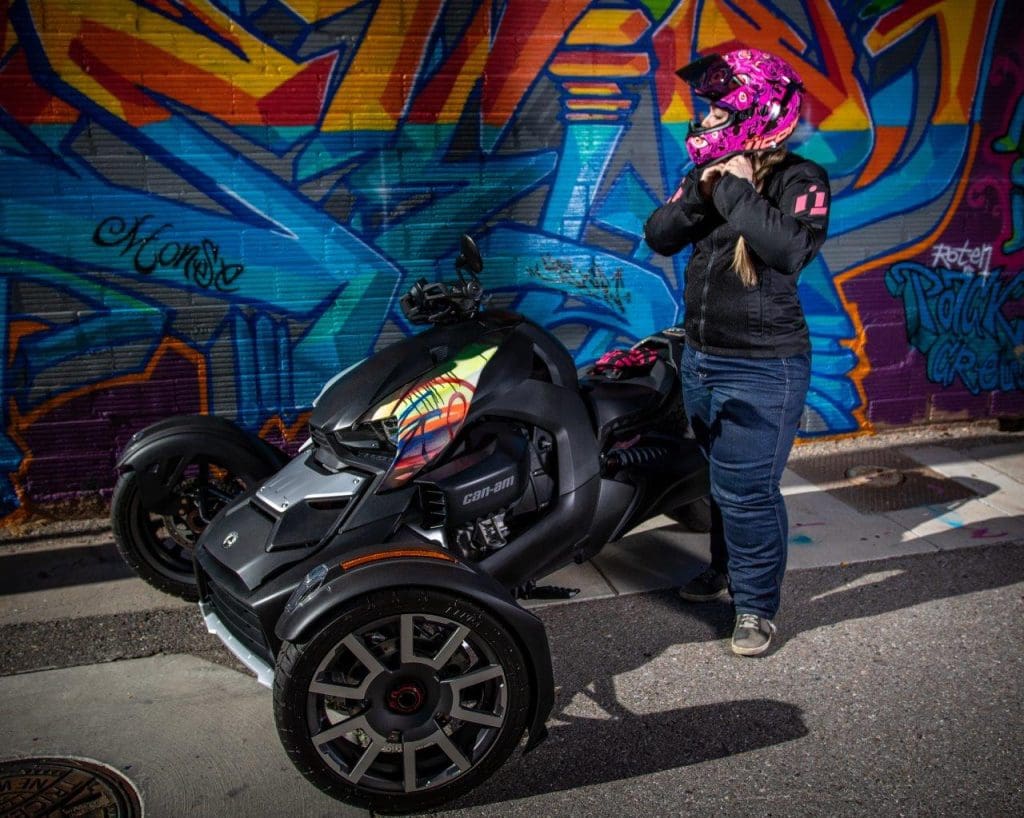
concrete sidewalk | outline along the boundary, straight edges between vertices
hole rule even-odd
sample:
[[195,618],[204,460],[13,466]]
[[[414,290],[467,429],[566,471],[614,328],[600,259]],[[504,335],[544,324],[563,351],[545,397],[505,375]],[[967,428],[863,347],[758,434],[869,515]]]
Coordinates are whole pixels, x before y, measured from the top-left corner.
[[[797,446],[782,482],[790,523],[788,570],[872,560],[1024,539],[1024,435],[1005,435],[968,426],[919,431]],[[553,584],[581,588],[577,601],[673,587],[699,570],[708,556],[707,535],[688,533],[663,516],[640,526],[619,542],[609,545],[588,565],[567,567],[548,579]],[[808,460],[848,457],[854,452],[868,469],[875,463],[913,461],[901,471],[916,481],[894,482],[893,468],[876,481],[851,479],[815,484],[796,471]],[[860,511],[840,499],[855,485],[865,495],[877,494],[881,505],[909,507],[874,513]],[[943,501],[942,496],[960,493],[940,489],[944,480],[964,487],[975,496]],[[919,491],[922,482],[937,498],[914,505],[915,496],[899,503],[900,495]]]
[[[702,567],[708,537],[685,532],[668,518],[655,519],[584,565],[562,569],[546,581],[582,589],[572,602],[533,602],[551,635],[558,691],[549,740],[528,756],[515,755],[492,779],[451,809],[450,815],[670,815],[692,810],[717,814],[1019,813],[1024,807],[1016,752],[1023,738],[1024,648],[1016,636],[1024,592],[1024,436],[966,425],[798,447],[784,480],[792,530],[779,648],[761,661],[740,660],[727,653],[728,605],[686,606],[670,590]],[[359,812],[322,795],[293,769],[275,737],[270,696],[207,635],[194,608],[147,588],[121,564],[101,520],[55,540],[44,533],[0,545],[0,691],[1,757],[73,756],[97,759],[125,773],[141,792],[147,815],[345,815]],[[850,478],[809,480],[855,453]],[[864,511],[875,502],[889,510]]]

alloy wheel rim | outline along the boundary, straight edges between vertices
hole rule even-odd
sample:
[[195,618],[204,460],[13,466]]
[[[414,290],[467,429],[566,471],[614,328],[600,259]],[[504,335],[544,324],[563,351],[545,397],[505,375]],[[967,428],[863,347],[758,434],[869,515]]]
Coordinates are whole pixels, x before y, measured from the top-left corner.
[[468,626],[446,617],[420,613],[396,613],[350,632],[322,658],[307,689],[307,725],[312,746],[327,767],[347,783],[367,791],[394,794],[418,792],[450,783],[478,765],[495,743],[506,719],[508,689],[505,670],[492,647]]

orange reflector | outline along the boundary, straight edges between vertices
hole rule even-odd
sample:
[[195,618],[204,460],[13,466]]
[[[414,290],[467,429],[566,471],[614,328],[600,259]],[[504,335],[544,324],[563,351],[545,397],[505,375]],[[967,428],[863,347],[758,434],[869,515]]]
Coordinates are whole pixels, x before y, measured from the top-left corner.
[[348,570],[372,562],[397,558],[410,558],[415,557],[435,559],[456,563],[457,559],[447,553],[424,549],[398,549],[394,550],[383,551],[365,555],[348,560],[341,563],[341,569]]

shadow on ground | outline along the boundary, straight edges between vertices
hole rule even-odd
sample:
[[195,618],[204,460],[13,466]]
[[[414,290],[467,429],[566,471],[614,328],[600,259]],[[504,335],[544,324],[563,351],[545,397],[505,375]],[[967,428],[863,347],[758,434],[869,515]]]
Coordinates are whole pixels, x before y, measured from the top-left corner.
[[750,699],[676,709],[641,716],[632,714],[605,719],[558,717],[569,722],[552,728],[547,747],[544,743],[525,757],[518,774],[523,780],[514,793],[504,792],[495,800],[485,784],[479,792],[478,800],[470,796],[461,806],[575,788],[675,769],[761,748],[803,737],[808,733],[800,709],[794,705],[767,699]]
[[[808,733],[800,709],[789,703],[770,700],[745,700],[638,715],[621,706],[615,688],[615,677],[637,670],[672,646],[727,638],[732,628],[732,607],[721,602],[698,605],[685,604],[673,592],[659,592],[545,609],[540,612],[550,636],[558,692],[552,718],[565,723],[554,726],[549,739],[527,755],[514,758],[488,782],[448,808],[456,810],[620,780],[699,763],[800,738]],[[997,588],[1024,581],[1024,544],[1004,544],[794,572],[786,578],[783,614],[777,619],[782,637],[776,653],[784,659],[785,640],[805,631],[903,609],[930,601]],[[562,712],[582,692],[609,715],[608,719],[577,718]],[[722,661],[748,661],[729,656],[723,648]]]
[[0,595],[46,590],[131,578],[137,576],[120,555],[113,542],[99,545],[77,546],[51,550],[40,550],[0,555]]
[[[724,639],[730,632],[732,615],[728,604],[689,605],[669,590],[544,608],[538,611],[550,636],[557,691],[550,739],[528,754],[513,757],[490,781],[449,807],[459,809],[617,781],[701,763],[798,739],[809,734],[801,710],[791,703],[761,697],[638,714],[621,705],[616,690],[616,678],[641,668],[672,647]],[[900,610],[931,601],[1003,587],[1024,581],[1024,544],[1005,543],[792,572],[785,582],[777,658],[785,662],[786,641],[801,633],[847,621]],[[191,608],[0,627],[0,672],[7,673],[166,653],[191,653],[234,666],[234,662],[205,631],[197,613]],[[609,718],[579,718],[566,711],[580,693],[592,700]],[[721,661],[744,661],[729,656],[723,646]],[[943,534],[928,538],[941,546]]]

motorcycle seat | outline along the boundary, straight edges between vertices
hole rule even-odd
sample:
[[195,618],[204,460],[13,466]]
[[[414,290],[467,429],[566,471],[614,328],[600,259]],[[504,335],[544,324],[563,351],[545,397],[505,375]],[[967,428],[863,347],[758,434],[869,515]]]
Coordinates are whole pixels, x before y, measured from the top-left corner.
[[[647,373],[622,378],[609,378],[598,374],[580,377],[580,391],[593,419],[599,438],[603,438],[608,432],[642,421],[645,416],[661,407],[678,382],[674,372],[663,360],[657,360]],[[680,400],[682,396],[674,396]]]

